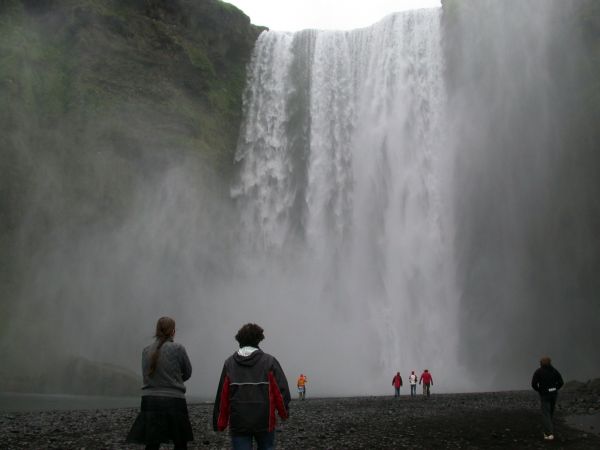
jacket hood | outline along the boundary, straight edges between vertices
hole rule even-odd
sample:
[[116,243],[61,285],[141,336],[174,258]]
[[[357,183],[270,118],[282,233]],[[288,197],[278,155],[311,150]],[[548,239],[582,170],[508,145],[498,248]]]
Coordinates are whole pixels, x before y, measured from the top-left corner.
[[247,356],[241,356],[238,352],[234,353],[233,358],[235,361],[237,363],[244,366],[253,366],[261,359],[263,354],[264,354],[262,350],[258,349],[253,352]]

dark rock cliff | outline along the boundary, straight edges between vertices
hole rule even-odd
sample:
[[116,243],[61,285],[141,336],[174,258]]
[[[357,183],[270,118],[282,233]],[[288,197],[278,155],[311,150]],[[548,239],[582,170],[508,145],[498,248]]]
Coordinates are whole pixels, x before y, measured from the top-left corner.
[[[461,359],[467,367],[478,368],[487,380],[519,383],[517,372],[548,351],[574,376],[596,375],[599,367],[596,354],[600,283],[600,202],[600,152],[600,3],[596,1],[520,0],[444,0],[444,41],[449,108],[456,123],[454,138],[460,150],[455,169],[454,201],[456,236],[457,283],[461,292],[460,315]],[[526,349],[536,347],[540,355],[532,354]]]
[[[200,158],[206,166],[225,179],[230,174],[241,116],[241,101],[245,78],[245,68],[260,29],[251,25],[248,17],[231,5],[215,0],[187,0],[172,1],[142,0],[127,2],[112,0],[77,1],[57,0],[46,2],[10,0],[0,5],[0,100],[3,106],[0,116],[0,209],[3,219],[0,224],[0,245],[2,258],[24,220],[51,225],[57,221],[57,210],[47,211],[37,198],[41,191],[56,198],[66,216],[86,214],[90,220],[110,209],[124,207],[133,182],[172,161],[190,154]],[[0,274],[8,270],[9,261],[0,261]],[[102,181],[107,169],[114,176],[111,182]]]
[[[262,29],[251,25],[249,18],[234,6],[217,0],[53,0],[49,1],[9,0],[0,3],[0,188],[0,347],[17,356],[20,346],[10,344],[6,328],[23,326],[13,322],[17,306],[32,296],[23,291],[32,286],[32,272],[48,249],[61,247],[68,254],[97,229],[118,229],[143,186],[152,186],[171,165],[186,165],[199,181],[206,179],[216,198],[226,193],[240,124],[245,72],[255,41]],[[65,294],[49,295],[47,282],[32,290],[40,293],[48,309]]]

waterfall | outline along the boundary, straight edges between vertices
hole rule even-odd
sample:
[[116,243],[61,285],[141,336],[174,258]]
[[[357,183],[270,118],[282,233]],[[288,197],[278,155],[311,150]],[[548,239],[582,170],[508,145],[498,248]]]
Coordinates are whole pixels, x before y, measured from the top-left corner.
[[[278,297],[277,302],[299,306],[302,310],[298,317],[308,328],[294,329],[295,333],[315,333],[333,340],[340,334],[339,344],[313,348],[325,360],[352,344],[351,357],[364,359],[371,385],[363,384],[364,393],[382,390],[379,376],[389,377],[392,372],[453,367],[456,300],[452,280],[451,225],[442,210],[445,204],[441,181],[447,177],[448,159],[443,153],[441,119],[445,101],[440,33],[440,9],[396,13],[367,28],[350,31],[263,32],[258,40],[249,69],[248,85],[244,100],[244,120],[236,156],[240,175],[232,191],[241,211],[248,270],[265,281],[264,275],[287,287],[278,289],[264,281],[259,295]],[[340,392],[333,383],[329,392]],[[347,370],[357,371],[354,362]]]
[[[38,38],[14,53],[14,78],[1,91],[26,103],[7,109],[8,150],[3,167],[8,176],[2,196],[6,253],[0,279],[7,300],[0,305],[4,325],[0,340],[8,386],[33,390],[70,386],[63,369],[71,356],[138,370],[139,352],[151,340],[156,319],[166,314],[177,319],[178,340],[186,345],[195,369],[187,391],[210,399],[225,356],[236,348],[235,333],[243,323],[256,322],[265,328],[264,350],[276,356],[290,379],[301,373],[309,375],[308,396],[391,394],[392,374],[430,369],[438,392],[526,388],[540,355],[549,354],[568,380],[596,378],[600,370],[598,347],[600,274],[600,93],[598,81],[598,2],[549,0],[445,1],[442,8],[394,14],[367,28],[350,31],[263,32],[258,40],[250,63],[234,172],[215,170],[226,157],[211,121],[173,138],[202,109],[234,97],[205,94],[204,65],[173,52],[173,64],[185,64],[186,83],[166,73],[164,94],[174,88],[172,101],[142,87],[120,107],[112,93],[98,111],[84,100],[106,78],[58,81],[84,47],[37,61]],[[15,27],[15,38],[43,36],[45,14]],[[111,59],[116,48],[126,59],[140,48],[109,46],[95,56]],[[227,61],[237,39],[214,53]],[[82,74],[99,61],[87,57]],[[93,114],[79,124],[77,111]],[[58,105],[56,95],[76,101]],[[141,39],[158,35],[139,29]],[[184,96],[193,80],[203,82]],[[113,93],[127,88],[116,80]],[[172,115],[175,103],[184,113]]]

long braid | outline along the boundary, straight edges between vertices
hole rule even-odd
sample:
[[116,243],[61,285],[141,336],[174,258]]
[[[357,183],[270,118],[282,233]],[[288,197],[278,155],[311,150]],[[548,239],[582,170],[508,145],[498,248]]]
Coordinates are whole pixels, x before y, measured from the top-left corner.
[[149,374],[150,376],[155,372],[160,354],[160,350],[164,343],[171,339],[173,335],[175,328],[175,321],[168,317],[161,317],[158,321],[156,327],[156,331],[155,336],[158,341],[158,344],[155,350],[152,354],[150,360]]

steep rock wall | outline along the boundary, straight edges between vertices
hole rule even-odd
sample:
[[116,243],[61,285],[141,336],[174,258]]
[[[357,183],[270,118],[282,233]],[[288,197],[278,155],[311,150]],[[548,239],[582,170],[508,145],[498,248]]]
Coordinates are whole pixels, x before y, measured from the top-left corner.
[[[144,189],[155,185],[172,165],[187,166],[200,191],[225,202],[241,117],[241,102],[246,70],[256,38],[262,29],[251,25],[249,18],[233,6],[218,0],[140,0],[123,2],[119,0],[55,0],[46,2],[11,0],[0,3],[0,281],[0,342],[8,354],[17,354],[30,344],[15,346],[8,342],[16,329],[26,327],[23,317],[30,317],[33,330],[57,325],[40,325],[30,311],[66,309],[65,292],[50,293],[52,281],[37,282],[35,274],[47,254],[62,252],[61,264],[70,265],[73,257],[95,233],[109,234],[123,226]],[[40,341],[31,335],[31,345],[44,352]],[[29,301],[39,307],[18,312]],[[41,300],[32,300],[39,292]]]

